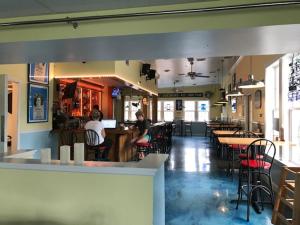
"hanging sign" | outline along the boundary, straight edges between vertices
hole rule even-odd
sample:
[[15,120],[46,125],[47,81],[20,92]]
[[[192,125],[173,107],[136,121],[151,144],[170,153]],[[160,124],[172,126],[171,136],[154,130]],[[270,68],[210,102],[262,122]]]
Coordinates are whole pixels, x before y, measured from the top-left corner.
[[161,98],[171,98],[186,97],[204,97],[204,95],[201,91],[200,93],[159,93],[158,97]]

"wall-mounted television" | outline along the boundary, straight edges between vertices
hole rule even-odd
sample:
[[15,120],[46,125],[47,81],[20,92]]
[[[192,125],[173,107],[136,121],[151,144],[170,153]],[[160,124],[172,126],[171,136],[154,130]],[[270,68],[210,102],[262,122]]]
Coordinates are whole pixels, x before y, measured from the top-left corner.
[[72,82],[74,83],[67,84],[65,88],[64,87],[64,92],[63,99],[67,99],[72,98],[74,97],[77,86],[77,82]]
[[121,92],[119,88],[113,88],[112,93],[112,97],[115,98],[119,97],[121,94]]

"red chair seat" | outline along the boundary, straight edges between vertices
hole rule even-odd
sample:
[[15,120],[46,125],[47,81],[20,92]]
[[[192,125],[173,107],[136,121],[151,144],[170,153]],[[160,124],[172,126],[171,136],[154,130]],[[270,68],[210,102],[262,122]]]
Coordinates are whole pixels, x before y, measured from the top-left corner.
[[234,150],[247,150],[247,147],[249,146],[245,145],[231,144],[233,145],[229,145],[230,148]]
[[[243,154],[239,154],[239,158],[242,159],[247,159],[247,154],[245,154],[241,153]],[[263,155],[257,155],[256,158],[259,159],[263,159]]]
[[242,160],[241,163],[242,166],[245,167],[250,167],[252,169],[256,169],[260,168],[269,169],[271,167],[271,163],[260,160],[249,160],[249,165],[247,160]]
[[153,146],[150,144],[152,143],[147,142],[145,143],[136,143],[136,146],[139,147],[144,147],[145,148]]

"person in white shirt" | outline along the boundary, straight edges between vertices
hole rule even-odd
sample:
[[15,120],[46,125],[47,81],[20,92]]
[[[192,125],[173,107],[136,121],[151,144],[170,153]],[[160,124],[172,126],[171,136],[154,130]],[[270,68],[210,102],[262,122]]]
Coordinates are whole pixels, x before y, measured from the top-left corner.
[[101,111],[97,110],[94,109],[92,112],[92,120],[86,123],[85,128],[85,130],[93,130],[98,134],[99,138],[98,140],[96,139],[95,138],[94,143],[86,143],[89,145],[93,146],[106,147],[106,148],[102,155],[102,159],[106,160],[108,156],[109,150],[111,146],[111,142],[110,140],[106,138],[105,130],[102,121],[103,115]]

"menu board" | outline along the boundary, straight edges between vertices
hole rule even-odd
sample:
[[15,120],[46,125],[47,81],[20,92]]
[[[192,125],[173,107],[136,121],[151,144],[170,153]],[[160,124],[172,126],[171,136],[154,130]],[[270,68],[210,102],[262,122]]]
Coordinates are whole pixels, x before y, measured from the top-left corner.
[[299,56],[293,58],[292,62],[289,64],[290,68],[289,81],[289,85],[288,100],[292,102],[293,101],[299,101],[300,99],[300,55],[297,55]]

